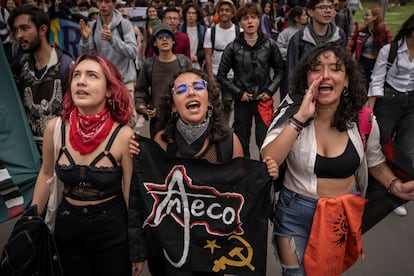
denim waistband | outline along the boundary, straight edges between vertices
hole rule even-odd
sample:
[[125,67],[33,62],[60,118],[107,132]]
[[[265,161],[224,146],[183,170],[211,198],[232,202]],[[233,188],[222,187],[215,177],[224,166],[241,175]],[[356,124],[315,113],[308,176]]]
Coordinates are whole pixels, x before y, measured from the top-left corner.
[[65,197],[63,197],[62,201],[62,205],[65,209],[74,214],[78,215],[82,215],[86,216],[89,215],[105,213],[107,211],[113,208],[117,205],[124,200],[122,195],[118,195],[113,198],[109,200],[99,204],[95,205],[77,206],[72,204],[67,201]]
[[291,197],[295,197],[308,202],[314,204],[316,204],[318,201],[318,199],[313,198],[302,195],[289,189],[285,187],[283,187],[282,192],[286,193],[287,195]]

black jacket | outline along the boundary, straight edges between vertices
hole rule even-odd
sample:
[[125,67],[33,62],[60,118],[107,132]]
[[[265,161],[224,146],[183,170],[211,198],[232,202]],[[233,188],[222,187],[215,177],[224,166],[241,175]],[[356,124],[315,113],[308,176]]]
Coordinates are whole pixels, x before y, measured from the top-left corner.
[[[217,78],[220,84],[225,90],[230,92],[235,100],[239,100],[245,91],[253,94],[254,99],[263,92],[265,92],[272,97],[279,86],[283,75],[283,70],[284,64],[280,53],[275,41],[266,37],[259,32],[259,36],[258,40],[254,46],[248,45],[244,38],[244,33],[241,33],[232,43],[228,44],[223,53],[218,71]],[[231,68],[234,72],[234,77],[233,81],[227,79],[227,74]],[[273,78],[271,78],[271,68],[275,69],[274,70]]]
[[37,207],[33,206],[28,209],[16,223],[10,237],[3,250],[0,260],[0,275],[5,276],[20,276],[31,275],[54,276],[62,276],[63,273],[55,242],[51,233],[41,217],[37,213]]

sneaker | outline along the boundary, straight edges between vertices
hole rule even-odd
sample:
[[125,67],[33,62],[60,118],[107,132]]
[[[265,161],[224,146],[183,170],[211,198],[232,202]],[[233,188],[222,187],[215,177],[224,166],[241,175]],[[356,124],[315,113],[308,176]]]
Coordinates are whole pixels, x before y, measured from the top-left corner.
[[393,210],[394,214],[398,215],[399,216],[405,216],[407,215],[407,211],[405,207],[402,205],[398,207]]

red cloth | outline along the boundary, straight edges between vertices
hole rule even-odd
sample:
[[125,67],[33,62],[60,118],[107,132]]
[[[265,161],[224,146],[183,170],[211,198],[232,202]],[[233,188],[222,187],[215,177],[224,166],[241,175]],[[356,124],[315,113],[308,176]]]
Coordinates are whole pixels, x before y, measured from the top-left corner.
[[311,232],[305,252],[303,261],[306,275],[339,275],[353,265],[357,260],[360,254],[364,260],[362,248],[361,231],[362,216],[367,199],[351,194],[347,194],[342,196],[334,198],[320,198],[315,213]]
[[259,101],[258,106],[258,111],[260,115],[261,118],[267,127],[270,125],[272,118],[274,110],[274,101],[272,97],[271,99],[264,101]]

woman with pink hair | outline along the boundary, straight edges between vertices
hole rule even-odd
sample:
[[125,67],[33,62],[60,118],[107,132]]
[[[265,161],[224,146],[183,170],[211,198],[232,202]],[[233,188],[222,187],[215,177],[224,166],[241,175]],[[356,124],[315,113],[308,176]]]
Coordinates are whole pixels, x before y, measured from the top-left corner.
[[79,57],[70,72],[69,78],[70,88],[64,96],[62,117],[49,120],[45,130],[43,149],[43,163],[36,182],[32,203],[37,206],[39,213],[42,213],[47,203],[50,191],[47,181],[55,174],[64,186],[62,199],[59,205],[56,217],[54,234],[65,275],[131,275],[132,265],[129,258],[127,230],[127,209],[129,197],[129,190],[132,174],[132,158],[128,151],[129,138],[133,135],[132,129],[125,125],[132,114],[132,103],[122,77],[115,65],[103,58],[94,54],[87,54]]

